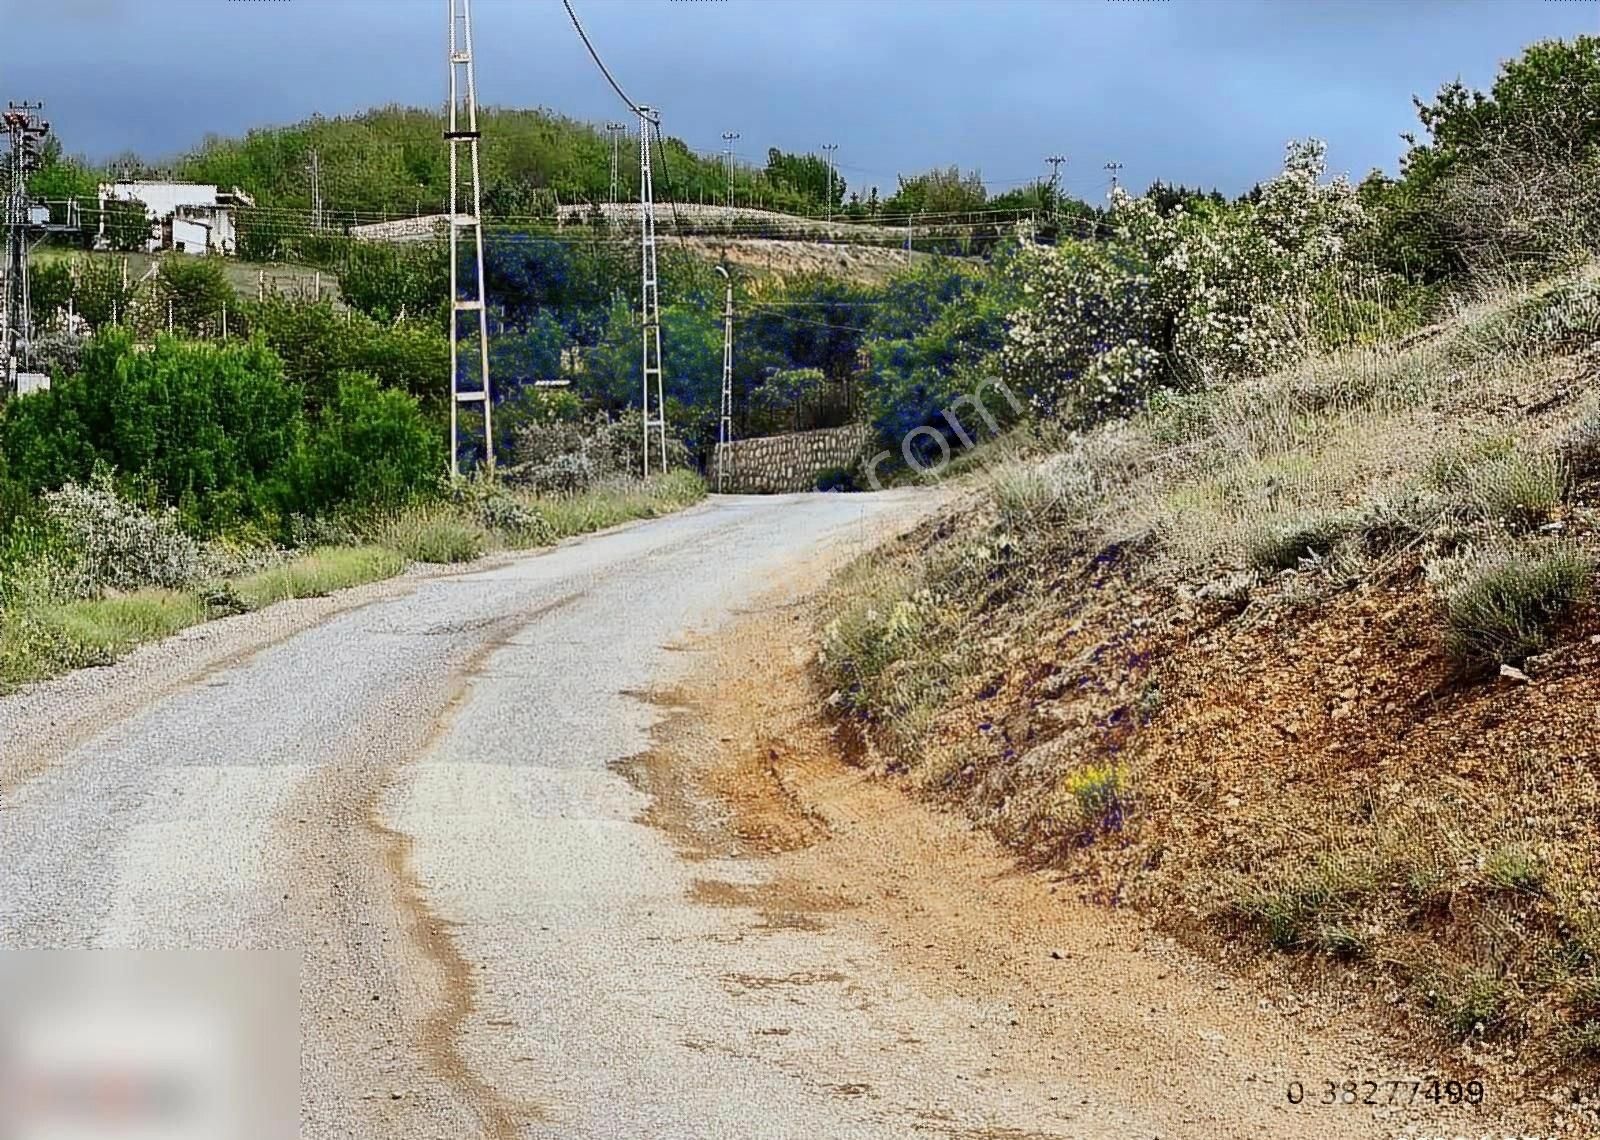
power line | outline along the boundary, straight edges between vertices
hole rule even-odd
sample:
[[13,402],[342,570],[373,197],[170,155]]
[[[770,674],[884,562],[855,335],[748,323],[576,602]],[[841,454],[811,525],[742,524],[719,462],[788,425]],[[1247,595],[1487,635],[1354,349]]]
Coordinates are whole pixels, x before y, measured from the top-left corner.
[[570,0],[561,0],[574,27],[596,65],[619,98],[636,114],[643,114],[642,108],[628,97],[601,59],[597,51],[587,35],[576,13]]

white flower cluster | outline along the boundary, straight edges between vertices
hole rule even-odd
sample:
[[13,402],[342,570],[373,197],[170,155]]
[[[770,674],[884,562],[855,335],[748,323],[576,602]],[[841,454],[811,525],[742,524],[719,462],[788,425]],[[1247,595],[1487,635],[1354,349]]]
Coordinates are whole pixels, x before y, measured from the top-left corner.
[[1028,248],[1018,259],[1023,303],[1009,321],[1008,359],[1042,411],[1082,416],[1140,397],[1167,372],[1187,383],[1263,372],[1290,363],[1307,349],[1314,290],[1336,287],[1346,244],[1364,220],[1354,188],[1342,176],[1324,183],[1326,149],[1320,141],[1290,142],[1282,173],[1262,185],[1257,202],[1160,214],[1153,201],[1116,191],[1112,197],[1113,240]]
[[178,588],[193,584],[201,572],[201,553],[196,543],[179,528],[176,511],[170,508],[157,514],[148,513],[118,494],[109,475],[99,474],[87,485],[69,484],[44,496],[49,516],[58,527],[70,551],[73,593],[93,597],[107,589],[128,590],[151,586]]
[[1153,346],[1156,316],[1148,277],[1106,244],[1074,243],[1054,247],[1033,246],[1021,250],[1014,264],[1021,277],[1022,305],[1009,319],[1005,357],[1007,371],[1022,379],[1034,411],[1046,415],[1094,418],[1109,411],[1156,380],[1160,359]]

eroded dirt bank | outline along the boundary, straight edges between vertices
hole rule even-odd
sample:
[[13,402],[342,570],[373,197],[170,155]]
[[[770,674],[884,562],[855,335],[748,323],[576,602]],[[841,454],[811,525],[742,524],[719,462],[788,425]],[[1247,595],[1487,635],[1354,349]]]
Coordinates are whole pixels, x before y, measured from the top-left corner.
[[[1406,1051],[1331,997],[1229,973],[1141,923],[1130,911],[1085,904],[1060,874],[1025,870],[992,840],[853,762],[851,745],[821,715],[822,698],[809,673],[812,621],[802,605],[757,614],[705,646],[709,667],[660,700],[678,711],[658,729],[656,749],[628,765],[630,776],[653,797],[646,818],[671,836],[685,857],[705,863],[692,897],[750,916],[753,926],[868,944],[882,952],[895,978],[915,992],[988,1010],[968,1031],[984,1045],[979,1069],[949,1074],[1014,1098],[1013,1089],[1048,1087],[1047,1111],[1022,1133],[942,1128],[933,1115],[917,1127],[966,1135],[1141,1135],[1225,1137],[1361,1137],[1532,1130],[1536,1123],[1515,1102],[1519,1091],[1490,1086],[1480,1107],[1433,1104],[1432,1081],[1477,1078]],[[893,1096],[894,1073],[865,1094]],[[733,877],[718,872],[729,861],[757,872]]]

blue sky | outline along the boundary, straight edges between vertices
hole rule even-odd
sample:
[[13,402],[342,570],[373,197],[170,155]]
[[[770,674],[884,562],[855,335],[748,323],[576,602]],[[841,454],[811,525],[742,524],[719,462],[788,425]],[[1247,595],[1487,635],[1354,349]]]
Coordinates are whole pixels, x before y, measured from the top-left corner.
[[[1486,87],[1500,62],[1536,39],[1600,31],[1600,0],[821,0],[573,0],[602,55],[633,99],[663,108],[665,129],[701,150],[720,150],[723,130],[738,130],[740,157],[762,163],[767,146],[803,151],[836,141],[838,163],[851,188],[893,187],[895,175],[951,162],[978,169],[995,191],[1043,174],[1046,153],[1065,153],[1065,188],[1087,199],[1104,195],[1107,160],[1120,160],[1125,183],[1141,188],[1155,177],[1239,192],[1276,169],[1286,139],[1310,134],[1328,140],[1331,166],[1359,176],[1375,165],[1393,170],[1414,117],[1409,99],[1456,77]],[[9,43],[0,97],[41,99],[67,149],[102,159],[124,149],[166,156],[217,133],[388,103],[443,104],[445,0],[0,0]],[[480,97],[485,103],[546,107],[599,122],[623,110],[583,50],[558,0],[474,0]]]

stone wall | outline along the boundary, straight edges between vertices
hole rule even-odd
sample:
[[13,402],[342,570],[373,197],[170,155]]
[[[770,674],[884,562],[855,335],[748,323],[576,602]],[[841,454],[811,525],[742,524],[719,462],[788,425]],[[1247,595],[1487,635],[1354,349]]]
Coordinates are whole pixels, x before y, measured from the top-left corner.
[[[739,440],[729,444],[723,457],[727,476],[724,488],[728,493],[788,493],[814,490],[818,474],[830,468],[854,468],[871,436],[870,424],[852,424],[844,427]],[[718,456],[714,455],[707,473],[714,487]]]

